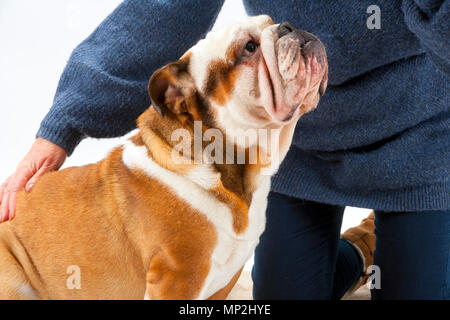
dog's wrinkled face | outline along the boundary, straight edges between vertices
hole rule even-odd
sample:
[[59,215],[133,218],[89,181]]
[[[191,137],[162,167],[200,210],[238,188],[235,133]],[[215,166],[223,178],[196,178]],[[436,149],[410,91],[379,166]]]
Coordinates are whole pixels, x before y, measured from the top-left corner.
[[296,29],[287,23],[274,24],[271,18],[263,15],[249,18],[245,21],[217,31],[211,32],[186,53],[180,60],[161,69],[154,74],[148,86],[153,105],[162,114],[167,108],[181,117],[187,117],[197,120],[205,120],[205,112],[214,122],[214,126],[223,129],[246,128],[278,128],[297,120],[299,116],[315,108],[326,87],[327,81],[327,63],[325,49],[322,43],[311,34]]

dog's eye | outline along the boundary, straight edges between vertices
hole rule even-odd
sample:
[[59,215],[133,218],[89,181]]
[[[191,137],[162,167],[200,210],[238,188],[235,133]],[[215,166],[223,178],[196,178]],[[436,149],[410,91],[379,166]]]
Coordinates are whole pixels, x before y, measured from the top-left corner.
[[250,56],[254,54],[257,48],[257,44],[252,40],[250,40],[250,41],[246,43],[243,54],[245,55],[243,56]]
[[245,48],[247,51],[252,52],[256,51],[256,45],[253,41],[249,41],[246,45]]

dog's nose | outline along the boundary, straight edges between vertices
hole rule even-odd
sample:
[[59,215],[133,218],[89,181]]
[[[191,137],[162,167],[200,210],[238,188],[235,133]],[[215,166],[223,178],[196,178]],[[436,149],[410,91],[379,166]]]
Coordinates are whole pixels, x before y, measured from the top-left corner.
[[300,41],[300,45],[304,46],[303,45],[311,41],[317,41],[318,39],[313,35],[305,31],[297,29],[287,22],[283,22],[277,27],[278,38],[280,38],[287,35],[291,35],[297,37]]
[[311,33],[295,28],[288,22],[284,22],[278,25],[277,31],[278,35],[278,40],[285,36],[294,37],[299,40],[298,44],[299,44],[302,50],[301,51],[302,56],[306,57],[314,55],[317,59],[320,64],[326,64],[326,53],[325,48],[321,41]]
[[280,38],[294,31],[294,27],[287,22],[284,22],[279,25],[277,30],[278,36],[278,38]]

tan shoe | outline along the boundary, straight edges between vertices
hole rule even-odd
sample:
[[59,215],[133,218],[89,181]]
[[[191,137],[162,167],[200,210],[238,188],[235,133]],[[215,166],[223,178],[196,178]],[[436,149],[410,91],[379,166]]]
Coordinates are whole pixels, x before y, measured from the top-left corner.
[[366,271],[369,266],[373,264],[373,259],[375,248],[375,233],[374,212],[371,212],[367,218],[363,219],[360,225],[351,228],[344,232],[340,237],[352,243],[360,254],[364,264],[364,273],[360,280],[345,294],[344,298],[351,294],[355,291],[360,287],[365,284],[369,276]]

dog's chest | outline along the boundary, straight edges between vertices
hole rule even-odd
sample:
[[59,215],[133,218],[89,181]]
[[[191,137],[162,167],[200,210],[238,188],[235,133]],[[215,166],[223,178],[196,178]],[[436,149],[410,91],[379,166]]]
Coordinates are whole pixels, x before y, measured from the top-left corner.
[[[192,180],[170,171],[161,167],[148,157],[145,148],[129,143],[124,147],[123,161],[129,168],[139,168],[171,189],[177,196],[206,217],[213,225],[217,234],[217,242],[211,256],[210,269],[197,299],[206,299],[227,285],[233,277],[244,265],[251,256],[265,227],[265,212],[267,204],[267,198],[270,188],[270,176],[261,176],[257,188],[253,194],[248,214],[249,221],[245,230],[237,235],[233,228],[233,217],[231,209],[223,202],[219,201],[206,190]],[[197,178],[201,173],[208,174],[209,170],[203,172],[197,171],[195,175],[200,183],[208,177]]]
[[[249,220],[248,227],[242,234],[237,234],[232,231],[231,220],[225,225],[217,221],[212,220],[216,228],[218,236],[218,241],[211,258],[211,267],[209,273],[198,299],[206,299],[227,285],[233,277],[244,265],[250,258],[259,242],[259,238],[265,227],[265,212],[267,205],[267,198],[270,188],[270,176],[261,178],[262,181],[257,190],[254,192],[248,214]],[[230,213],[223,212],[224,216]]]

